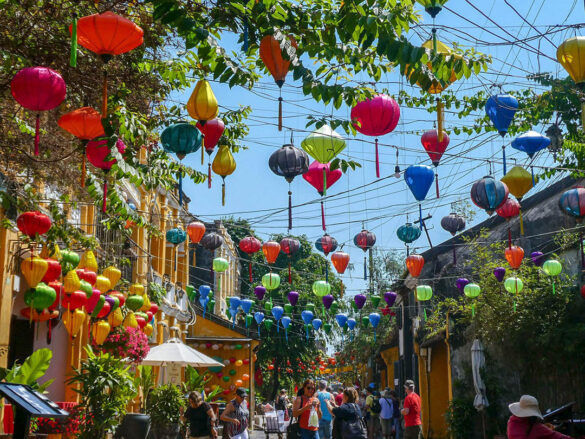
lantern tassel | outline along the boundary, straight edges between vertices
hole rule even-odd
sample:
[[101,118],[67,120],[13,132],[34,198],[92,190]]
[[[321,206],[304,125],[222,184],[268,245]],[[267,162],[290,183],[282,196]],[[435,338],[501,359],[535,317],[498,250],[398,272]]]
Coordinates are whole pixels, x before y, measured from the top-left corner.
[[324,166],[323,171],[323,189],[322,194],[324,197],[326,196],[327,184],[326,168]]
[[78,44],[77,31],[77,14],[74,13],[73,16],[72,32],[71,41],[70,64],[71,67],[76,67],[77,63],[77,48]]
[[552,283],[552,290],[554,296],[555,294],[555,283],[553,278]]
[[513,312],[516,312],[516,302],[514,298],[513,305]]
[[502,147],[503,166],[503,174],[506,175],[507,171],[506,161],[505,144],[503,144]]
[[536,186],[535,185],[535,181],[534,172],[533,166],[531,166],[531,170],[532,182],[532,187]]
[[422,206],[420,202],[419,205],[419,223],[421,227],[424,227],[422,217]]
[[289,258],[288,271],[288,278],[289,284],[292,284],[292,280],[291,265],[290,259]]
[[364,270],[363,269],[364,273],[364,280],[367,280],[367,270],[366,261],[366,257],[364,254],[364,262],[363,266]]
[[439,191],[438,172],[436,172],[435,175],[436,179],[435,177],[436,194],[436,198],[440,198]]
[[37,114],[36,119],[35,135],[34,144],[34,154],[35,156],[39,156],[39,151],[40,131],[40,114]]
[[222,186],[222,206],[225,206],[225,181],[223,181]]
[[437,137],[439,142],[442,142],[444,137],[443,126],[444,128],[444,106],[440,98],[437,98]]
[[424,319],[426,323],[427,320],[427,315],[426,308],[423,309],[424,313]]
[[475,304],[473,303],[471,308],[472,312],[472,318],[475,317]]
[[376,138],[375,141],[375,151],[376,169],[376,177],[379,178],[380,178],[380,172],[379,159],[378,142],[378,138]]
[[203,144],[204,139],[203,137],[201,148],[201,165],[204,165],[204,156],[205,148]]
[[283,119],[282,110],[282,102],[283,100],[281,96],[278,99],[279,103],[278,116],[278,131],[282,131],[282,117]]
[[292,193],[289,189],[288,194],[289,198],[288,199],[288,226],[289,232],[292,228]]
[[249,282],[251,283],[253,281],[252,276],[252,263],[250,259],[249,266]]
[[508,228],[508,244],[510,249],[512,245],[511,231],[511,229],[509,226]]
[[103,76],[103,80],[102,101],[102,118],[106,118],[107,117],[108,97],[108,91],[107,93],[108,86],[107,71],[104,67]]
[[288,345],[288,329],[285,328],[285,338]]
[[524,233],[523,218],[522,214],[522,210],[520,208],[519,211],[519,217],[520,233],[523,237]]
[[322,227],[323,231],[326,231],[325,217],[324,210],[324,206],[323,199],[321,199],[321,209]]
[[179,206],[182,206],[183,195],[182,186],[182,169],[179,169],[179,175],[178,182],[179,186],[178,188],[179,196]]
[[81,173],[81,187],[84,188],[85,188],[86,175],[86,162],[87,160],[86,155],[84,152],[82,156]]
[[102,210],[103,213],[106,213],[107,205],[107,199],[108,187],[107,176],[105,176],[104,179],[103,195]]
[[211,163],[208,163],[208,189],[211,189],[212,180],[211,175]]

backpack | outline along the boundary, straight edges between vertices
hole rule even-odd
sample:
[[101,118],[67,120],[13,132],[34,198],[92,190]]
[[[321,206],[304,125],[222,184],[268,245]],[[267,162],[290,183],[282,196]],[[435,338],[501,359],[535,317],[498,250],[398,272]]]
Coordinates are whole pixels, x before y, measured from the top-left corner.
[[370,410],[372,414],[379,414],[382,410],[381,404],[380,403],[379,398],[375,397],[374,396],[372,403],[370,407]]
[[341,439],[367,439],[367,431],[365,423],[362,417],[357,414],[360,413],[359,407],[355,404],[351,404],[355,407],[356,416],[350,420],[343,419],[340,424],[341,435]]

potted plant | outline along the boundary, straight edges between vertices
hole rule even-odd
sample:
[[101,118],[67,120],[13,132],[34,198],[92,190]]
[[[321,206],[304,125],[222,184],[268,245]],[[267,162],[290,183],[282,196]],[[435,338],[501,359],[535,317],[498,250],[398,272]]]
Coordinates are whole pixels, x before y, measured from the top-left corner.
[[129,374],[129,366],[122,360],[107,353],[95,354],[91,348],[86,347],[88,358],[82,362],[81,366],[67,382],[76,386],[76,391],[81,395],[80,407],[83,416],[78,437],[82,439],[103,439],[107,433],[112,433],[126,411],[127,406],[136,394],[133,377]]
[[148,395],[146,407],[146,412],[150,415],[152,431],[155,439],[175,439],[179,433],[181,427],[180,418],[180,414],[185,405],[185,399],[180,389],[176,386],[171,384],[167,384],[154,389]]

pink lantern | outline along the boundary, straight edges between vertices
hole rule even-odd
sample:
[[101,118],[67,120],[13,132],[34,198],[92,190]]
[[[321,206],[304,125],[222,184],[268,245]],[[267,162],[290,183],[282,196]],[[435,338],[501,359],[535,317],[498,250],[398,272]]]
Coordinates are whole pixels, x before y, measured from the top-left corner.
[[[100,140],[96,141],[89,141],[86,147],[86,152],[87,158],[92,165],[103,170],[105,174],[104,178],[103,195],[102,212],[106,213],[107,199],[107,172],[111,169],[112,165],[116,163],[116,159],[106,160],[106,159],[110,153],[106,140]],[[123,154],[126,148],[126,146],[122,140],[119,140],[115,143],[119,153]]]
[[360,102],[353,107],[351,111],[351,116],[352,122],[356,130],[364,135],[376,137],[375,142],[376,166],[376,177],[380,178],[378,146],[378,137],[390,133],[396,128],[400,115],[400,109],[396,101],[389,96],[381,94],[370,99]]
[[[322,197],[325,190],[329,188],[340,179],[343,173],[340,169],[330,170],[330,163],[325,164],[314,161],[309,167],[308,171],[303,174],[303,178],[317,190]],[[321,201],[322,229],[326,232],[323,197]],[[326,188],[324,184],[323,174],[325,173]]]
[[449,144],[450,140],[449,136],[444,131],[440,137],[437,130],[433,129],[425,132],[421,138],[421,142],[435,168],[435,173],[436,195],[439,199],[439,189],[437,168],[442,156]]
[[[225,127],[224,122],[218,118],[206,121],[199,121],[196,126],[200,130],[204,137],[201,150],[201,163],[203,166],[204,158],[204,151],[207,153],[209,158],[213,152],[216,145],[223,134]],[[209,161],[208,166],[208,188],[211,188],[211,164]]]
[[40,111],[47,111],[55,108],[62,103],[66,95],[66,86],[65,82],[59,73],[49,68],[48,67],[30,67],[20,70],[14,77],[11,82],[11,92],[15,100],[26,109],[37,112],[35,133],[34,150],[35,157],[39,155],[39,147]]

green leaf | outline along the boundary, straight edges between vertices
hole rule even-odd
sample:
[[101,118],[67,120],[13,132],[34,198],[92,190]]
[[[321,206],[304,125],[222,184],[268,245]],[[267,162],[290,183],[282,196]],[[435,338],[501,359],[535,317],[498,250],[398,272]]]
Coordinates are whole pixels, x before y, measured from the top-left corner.
[[53,355],[51,349],[43,348],[32,353],[25,361],[20,368],[17,374],[11,382],[33,386],[33,385],[37,384],[37,380],[44,376],[49,367]]
[[158,4],[154,9],[153,14],[153,19],[155,20],[159,20],[169,11],[170,11],[173,6],[175,6],[175,2],[173,1],[166,1],[168,2],[163,2]]

